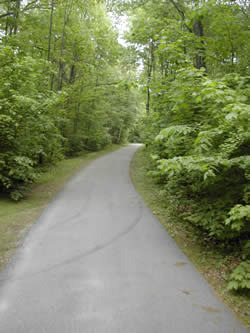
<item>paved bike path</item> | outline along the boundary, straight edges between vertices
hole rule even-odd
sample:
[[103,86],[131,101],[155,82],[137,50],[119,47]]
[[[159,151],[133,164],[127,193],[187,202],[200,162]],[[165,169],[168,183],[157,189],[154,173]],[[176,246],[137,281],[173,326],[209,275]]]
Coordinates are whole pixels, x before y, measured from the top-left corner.
[[32,229],[12,262],[0,276],[0,333],[178,333],[249,333],[234,317],[230,310],[214,296],[213,291],[152,214],[134,188],[129,177],[129,163],[139,145],[130,145],[96,160],[71,180],[49,205]]

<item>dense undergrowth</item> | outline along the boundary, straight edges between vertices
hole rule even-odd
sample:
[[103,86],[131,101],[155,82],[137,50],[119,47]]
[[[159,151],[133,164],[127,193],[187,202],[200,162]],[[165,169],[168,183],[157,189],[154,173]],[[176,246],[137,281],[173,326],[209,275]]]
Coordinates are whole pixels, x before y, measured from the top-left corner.
[[[23,197],[26,186],[37,178],[41,168],[52,164],[66,156],[71,156],[82,151],[96,151],[112,143],[121,143],[136,138],[146,143],[153,161],[150,173],[161,186],[160,195],[171,205],[172,217],[178,216],[184,221],[202,231],[208,239],[222,246],[239,252],[242,260],[232,274],[228,289],[245,291],[250,288],[250,214],[249,193],[250,164],[249,149],[250,139],[249,122],[250,86],[249,67],[249,7],[244,0],[234,1],[130,0],[84,1],[77,0],[53,1],[41,0],[37,1],[5,0],[0,3],[0,191],[9,194],[15,201]],[[113,24],[115,18],[122,21],[129,17],[129,28],[125,35],[128,43],[125,47],[118,43],[118,33]],[[145,117],[138,117],[145,103]]]
[[218,1],[203,1],[195,2],[146,0],[133,2],[131,13],[130,30],[127,34],[127,39],[134,45],[144,67],[139,79],[145,92],[146,108],[145,116],[139,124],[141,140],[145,143],[152,159],[152,165],[149,173],[160,186],[160,195],[171,207],[171,218],[177,217],[201,231],[206,239],[239,254],[240,260],[237,268],[232,273],[228,286],[230,290],[246,291],[250,289],[250,203],[249,198],[250,158],[249,154],[250,140],[250,91],[249,60],[245,57],[249,50],[248,36],[249,7],[244,2]]
[[159,221],[167,231],[174,239],[182,250],[194,264],[199,272],[205,277],[214,289],[217,296],[227,304],[242,321],[246,325],[250,328],[250,291],[245,289],[236,291],[232,290],[228,290],[227,285],[230,279],[231,272],[238,266],[242,259],[240,250],[237,242],[232,243],[228,246],[205,233],[202,229],[193,224],[187,222],[175,208],[173,202],[175,198],[170,196],[162,195],[164,188],[163,184],[155,181],[154,177],[149,176],[149,172],[153,167],[153,162],[150,158],[150,150],[144,147],[138,150],[133,159],[131,165],[131,177],[136,188]]
[[167,89],[167,94],[161,94],[162,97],[157,96],[157,105],[161,106],[147,119],[152,125],[147,127],[145,141],[150,150],[153,162],[151,174],[163,187],[161,193],[171,203],[173,214],[177,214],[184,220],[203,230],[206,235],[228,247],[238,245],[244,260],[233,273],[228,288],[233,289],[250,289],[250,283],[250,239],[250,213],[249,196],[250,160],[248,148],[250,143],[250,134],[248,125],[249,109],[249,78],[233,74],[229,74],[218,80],[208,78],[203,70],[187,67],[178,71],[165,82],[163,87],[159,86],[157,90]]
[[73,156],[83,152],[98,151],[111,144],[118,144],[126,141],[137,116],[139,108],[138,93],[129,83],[135,78],[135,63],[125,61],[131,52],[118,43],[118,33],[113,25],[104,2],[94,1],[53,1],[41,0],[37,1],[5,0],[0,2],[0,193],[4,193],[16,201],[22,198],[28,185],[36,180],[42,168],[52,165],[65,157]]

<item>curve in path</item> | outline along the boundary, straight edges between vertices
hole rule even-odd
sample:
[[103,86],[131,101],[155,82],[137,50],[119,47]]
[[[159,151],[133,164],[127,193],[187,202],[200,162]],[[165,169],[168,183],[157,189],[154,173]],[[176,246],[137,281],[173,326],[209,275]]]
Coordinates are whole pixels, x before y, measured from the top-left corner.
[[22,247],[6,270],[0,274],[0,333],[7,333],[153,333],[244,333],[249,332],[233,316],[230,310],[214,296],[214,292],[161,226],[135,190],[129,178],[129,166],[132,156],[139,145],[131,145],[96,160],[71,180],[49,205],[26,238]]

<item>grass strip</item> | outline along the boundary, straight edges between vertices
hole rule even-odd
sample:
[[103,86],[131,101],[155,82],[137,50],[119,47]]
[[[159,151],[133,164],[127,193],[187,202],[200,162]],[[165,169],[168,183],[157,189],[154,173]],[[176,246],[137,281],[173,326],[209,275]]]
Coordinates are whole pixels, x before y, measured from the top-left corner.
[[46,171],[42,173],[37,182],[31,185],[26,197],[18,202],[15,202],[3,195],[0,196],[0,272],[9,261],[12,255],[32,225],[52,198],[69,179],[84,167],[85,167],[93,160],[105,154],[116,150],[122,146],[116,145],[112,145],[99,152],[85,153],[76,157],[63,160],[57,163],[56,165],[48,167]]
[[169,208],[171,205],[160,193],[163,188],[161,184],[157,184],[152,177],[148,176],[151,164],[150,157],[145,148],[140,148],[133,157],[130,170],[131,178],[137,190],[143,198],[147,205],[158,219],[165,229],[172,237],[185,254],[192,262],[198,271],[203,275],[213,288],[217,297],[227,305],[241,321],[246,326],[250,329],[250,297],[249,293],[241,293],[231,292],[227,290],[227,286],[229,274],[238,263],[238,258],[231,253],[227,253],[222,248],[207,240],[205,234],[198,230],[190,224],[179,219],[171,217]]

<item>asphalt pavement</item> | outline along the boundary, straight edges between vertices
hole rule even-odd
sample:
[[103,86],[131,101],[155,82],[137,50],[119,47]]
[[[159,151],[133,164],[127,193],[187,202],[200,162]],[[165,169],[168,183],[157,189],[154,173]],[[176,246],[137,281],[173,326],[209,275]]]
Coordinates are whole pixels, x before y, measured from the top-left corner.
[[140,145],[134,144],[97,159],[68,182],[52,201],[32,228],[12,261],[0,275],[0,333],[167,333],[248,333],[248,329],[242,326],[229,309],[214,295],[214,291],[186,257],[152,214],[132,185],[129,175],[129,167],[132,156]]

